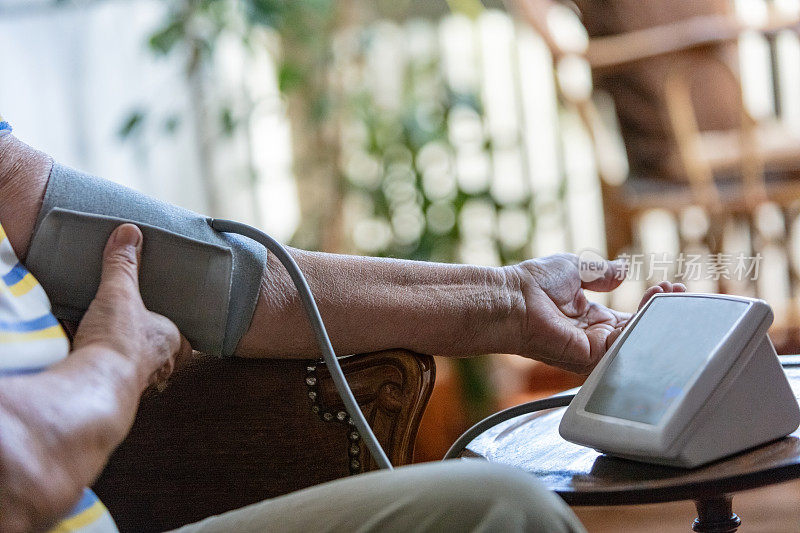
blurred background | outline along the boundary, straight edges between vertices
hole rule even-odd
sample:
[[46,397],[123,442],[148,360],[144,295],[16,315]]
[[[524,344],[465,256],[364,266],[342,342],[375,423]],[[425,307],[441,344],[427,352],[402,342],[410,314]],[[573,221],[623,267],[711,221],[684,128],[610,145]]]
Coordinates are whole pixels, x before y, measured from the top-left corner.
[[[442,0],[5,0],[0,3],[0,109],[20,138],[64,163],[196,211],[248,222],[297,247],[334,252],[497,265],[562,251],[622,255],[638,266],[615,294],[590,297],[623,310],[634,310],[645,287],[666,279],[686,282],[692,290],[728,292],[767,298],[777,315],[772,337],[782,353],[799,350],[797,293],[800,144],[800,46],[795,29],[800,0],[611,1],[599,12],[590,2]],[[468,424],[493,410],[580,384],[580,378],[511,355],[454,361],[439,360],[436,390],[419,435],[418,460],[437,459]],[[691,260],[701,265],[688,273]]]

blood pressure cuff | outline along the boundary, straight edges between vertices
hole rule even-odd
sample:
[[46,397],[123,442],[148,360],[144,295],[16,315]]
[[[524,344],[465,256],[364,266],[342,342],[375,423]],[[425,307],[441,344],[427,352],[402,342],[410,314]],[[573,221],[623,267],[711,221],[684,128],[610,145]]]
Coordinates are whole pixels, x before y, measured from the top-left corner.
[[51,300],[54,314],[62,320],[79,321],[94,297],[100,281],[103,249],[112,231],[122,223],[132,222],[142,230],[144,240],[140,265],[140,290],[146,307],[171,319],[197,350],[216,355],[231,355],[250,324],[257,300],[267,257],[267,251],[256,242],[238,235],[216,232],[208,225],[206,217],[154,199],[125,187],[55,164],[52,170],[26,262],[28,268],[39,281]]

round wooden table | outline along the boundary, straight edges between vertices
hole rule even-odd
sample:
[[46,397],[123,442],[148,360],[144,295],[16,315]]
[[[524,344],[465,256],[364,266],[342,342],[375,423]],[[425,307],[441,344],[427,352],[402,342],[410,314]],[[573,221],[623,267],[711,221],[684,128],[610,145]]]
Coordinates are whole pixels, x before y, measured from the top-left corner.
[[[564,441],[557,432],[565,407],[521,416],[507,421],[485,432],[470,443],[461,455],[465,457],[479,457],[520,468],[533,474],[571,505],[616,505],[643,504],[694,499],[698,513],[691,529],[701,532],[735,532],[742,522],[732,509],[732,495],[737,492],[782,482],[800,477],[800,430],[790,436],[699,468],[685,469],[652,465],[611,457],[591,449]],[[800,399],[800,356],[782,356],[781,360],[796,396]]]

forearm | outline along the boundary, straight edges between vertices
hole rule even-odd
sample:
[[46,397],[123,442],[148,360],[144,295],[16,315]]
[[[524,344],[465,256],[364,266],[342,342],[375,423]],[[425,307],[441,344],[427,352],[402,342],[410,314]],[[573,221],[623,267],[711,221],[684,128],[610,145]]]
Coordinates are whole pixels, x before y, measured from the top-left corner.
[[[514,352],[517,347],[511,342],[519,337],[518,332],[523,322],[524,305],[515,281],[505,269],[467,265],[457,265],[329,254],[292,249],[291,253],[307,278],[336,351],[340,354],[359,353],[384,349],[403,348],[422,353],[449,356],[463,356],[494,352]],[[317,357],[319,352],[297,292],[284,268],[271,254],[259,299],[250,328],[240,343],[236,354],[249,357]]]
[[89,486],[100,472],[112,451],[121,441],[131,425],[146,378],[127,358],[94,344],[75,351],[65,360],[38,374],[0,378],[0,530],[22,530],[46,528],[71,509],[84,486]]

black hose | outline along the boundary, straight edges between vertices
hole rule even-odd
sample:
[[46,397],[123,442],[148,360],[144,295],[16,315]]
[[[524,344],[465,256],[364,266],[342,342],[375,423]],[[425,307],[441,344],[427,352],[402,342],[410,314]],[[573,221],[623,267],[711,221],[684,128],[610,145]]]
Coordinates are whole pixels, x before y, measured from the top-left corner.
[[567,406],[575,396],[575,394],[563,395],[555,396],[518,405],[493,414],[477,423],[460,436],[450,448],[442,459],[444,460],[457,458],[466,446],[481,434],[495,426],[503,422],[521,415],[544,410]]

